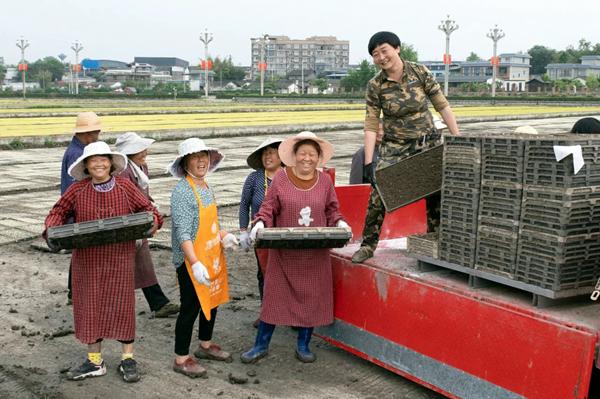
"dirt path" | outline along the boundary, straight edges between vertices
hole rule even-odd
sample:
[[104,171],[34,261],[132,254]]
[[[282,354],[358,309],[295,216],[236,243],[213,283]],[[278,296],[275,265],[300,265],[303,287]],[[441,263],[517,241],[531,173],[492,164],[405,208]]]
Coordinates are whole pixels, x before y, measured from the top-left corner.
[[[440,396],[381,368],[331,346],[316,337],[311,345],[318,358],[315,364],[302,364],[294,358],[295,333],[287,327],[277,328],[267,358],[254,365],[242,365],[238,355],[252,345],[256,330],[250,326],[259,310],[255,273],[256,267],[253,256],[241,251],[228,254],[231,302],[220,308],[213,339],[234,353],[234,362],[229,364],[205,361],[209,379],[191,380],[170,370],[173,352],[175,318],[152,319],[143,295],[138,291],[136,356],[143,372],[142,380],[136,384],[127,384],[120,380],[116,370],[120,354],[120,344],[108,341],[102,351],[110,372],[104,377],[76,382],[67,381],[64,376],[69,367],[80,363],[85,355],[85,347],[76,340],[72,332],[72,308],[66,305],[66,274],[70,255],[44,253],[30,247],[29,241],[0,247],[0,278],[3,287],[0,293],[0,398],[186,398],[192,397],[256,398],[436,398]],[[178,303],[178,292],[168,250],[152,250],[160,283],[168,297]],[[242,384],[230,383],[230,376],[248,381]]]

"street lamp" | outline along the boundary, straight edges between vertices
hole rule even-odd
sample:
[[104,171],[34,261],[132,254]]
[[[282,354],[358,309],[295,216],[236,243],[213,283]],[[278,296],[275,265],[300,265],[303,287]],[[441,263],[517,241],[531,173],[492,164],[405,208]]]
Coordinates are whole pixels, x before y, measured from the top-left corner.
[[260,95],[263,96],[264,94],[264,74],[267,65],[264,60],[265,56],[265,48],[269,41],[269,37],[266,33],[263,37],[258,39],[260,46],[260,60],[259,64],[260,78]]
[[444,95],[448,97],[449,72],[449,68],[451,61],[451,57],[449,52],[450,38],[450,34],[459,28],[455,21],[450,19],[449,15],[447,15],[447,19],[445,21],[441,21],[441,23],[438,27],[438,29],[444,32],[446,36],[446,48],[445,53],[443,59],[445,66],[444,89]]
[[205,82],[204,86],[205,90],[205,97],[208,98],[208,94],[209,90],[208,85],[209,85],[208,80],[208,46],[209,44],[213,39],[212,33],[208,33],[207,29],[205,29],[203,36],[200,36],[200,41],[204,44],[205,48],[205,64],[204,62],[205,68]]
[[17,40],[16,45],[21,51],[21,61],[19,65],[19,69],[22,73],[22,83],[23,99],[27,98],[26,97],[26,74],[27,66],[25,62],[25,49],[29,46],[29,42],[22,37]]
[[79,41],[76,41],[71,48],[75,53],[75,65],[72,67],[75,68],[75,94],[77,95],[79,94],[78,85],[78,77],[80,69],[79,63],[78,58],[79,60],[79,52],[83,50],[83,47]]
[[492,69],[492,97],[495,97],[496,85],[497,68],[499,63],[497,57],[497,42],[506,35],[496,24],[486,36],[493,40],[493,46]]

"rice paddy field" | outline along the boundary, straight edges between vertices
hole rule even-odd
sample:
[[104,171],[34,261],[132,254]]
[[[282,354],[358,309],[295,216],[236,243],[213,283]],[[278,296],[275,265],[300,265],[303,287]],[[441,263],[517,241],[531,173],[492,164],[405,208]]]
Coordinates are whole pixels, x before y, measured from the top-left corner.
[[[70,133],[74,125],[77,113],[85,111],[93,111],[101,115],[105,132],[144,131],[163,131],[285,125],[359,123],[364,119],[364,105],[361,101],[347,102],[273,103],[259,103],[226,101],[182,100],[120,100],[0,99],[0,138],[64,135]],[[452,108],[459,121],[464,118],[509,117],[523,115],[554,115],[579,113],[584,114],[600,114],[600,106],[502,105],[493,106],[457,106]]]

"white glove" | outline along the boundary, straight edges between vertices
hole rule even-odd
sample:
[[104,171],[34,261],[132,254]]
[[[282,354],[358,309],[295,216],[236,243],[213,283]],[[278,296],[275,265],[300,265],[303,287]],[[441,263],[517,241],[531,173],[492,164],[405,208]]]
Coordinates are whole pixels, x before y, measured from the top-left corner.
[[211,284],[208,271],[206,267],[199,261],[198,261],[192,265],[192,271],[194,275],[194,278],[201,284],[208,286]]
[[348,230],[351,230],[351,227],[343,220],[339,220],[337,223],[336,227],[339,227],[344,228]]
[[143,243],[143,240],[141,239],[137,239],[136,241],[135,239],[136,250],[138,250],[142,247]]
[[263,221],[258,221],[254,226],[251,231],[250,235],[250,239],[251,243],[254,243],[256,240],[256,238],[258,231],[265,228],[264,223]]
[[239,242],[235,235],[231,233],[227,233],[223,238],[221,241],[222,246],[226,249],[233,248],[235,249],[239,246]]
[[245,252],[248,252],[252,244],[250,240],[249,232],[246,230],[240,232],[240,236],[239,240],[242,248]]

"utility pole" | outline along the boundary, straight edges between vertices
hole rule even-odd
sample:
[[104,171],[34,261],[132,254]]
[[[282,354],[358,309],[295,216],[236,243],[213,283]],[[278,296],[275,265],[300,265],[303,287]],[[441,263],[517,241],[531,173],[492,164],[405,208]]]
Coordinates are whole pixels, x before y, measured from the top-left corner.
[[269,37],[266,33],[263,37],[258,39],[260,46],[260,61],[258,67],[260,74],[260,95],[263,96],[264,94],[264,74],[266,69],[265,56],[265,50],[266,46],[269,42]]
[[449,15],[447,15],[447,19],[445,21],[441,21],[441,23],[438,27],[438,29],[444,32],[446,36],[446,48],[445,53],[443,59],[445,65],[444,88],[444,95],[448,97],[449,73],[449,69],[451,61],[451,57],[449,52],[450,42],[450,34],[459,28],[455,21],[450,19]]
[[206,28],[203,36],[200,36],[200,41],[204,44],[205,48],[205,82],[204,86],[205,90],[205,97],[208,98],[209,89],[208,74],[208,46],[209,44],[213,39],[212,33],[209,33]]
[[22,37],[17,40],[16,45],[21,51],[21,61],[19,67],[22,73],[22,89],[23,99],[27,98],[26,97],[26,73],[27,67],[25,61],[25,49],[29,46],[29,42]]
[[493,46],[492,69],[492,97],[495,98],[496,86],[496,82],[498,62],[497,55],[497,42],[506,35],[496,24],[486,36],[493,40]]
[[71,48],[75,53],[75,65],[72,67],[75,68],[75,94],[78,95],[79,93],[78,83],[79,69],[80,68],[79,63],[79,54],[83,49],[83,47],[79,41],[76,41]]

